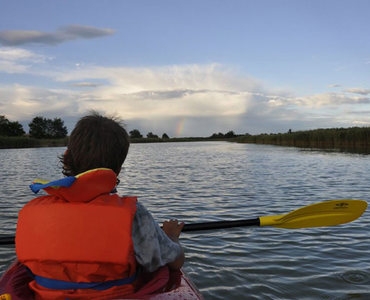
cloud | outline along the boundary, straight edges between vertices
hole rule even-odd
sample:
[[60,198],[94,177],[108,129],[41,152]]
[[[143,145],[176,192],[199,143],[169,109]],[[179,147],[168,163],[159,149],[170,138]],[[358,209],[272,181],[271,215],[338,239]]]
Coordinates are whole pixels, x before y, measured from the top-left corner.
[[79,39],[89,39],[101,37],[110,35],[114,34],[114,30],[107,28],[98,28],[89,26],[77,25],[68,25],[70,26],[63,27],[59,29],[54,32],[45,32],[33,30],[8,30],[0,31],[0,44],[7,46],[17,46],[36,43],[36,44],[55,45],[63,43],[69,41]]
[[349,88],[345,90],[345,92],[357,94],[364,95],[370,95],[370,89],[358,88]]
[[49,59],[45,56],[39,55],[33,52],[24,49],[18,48],[11,48],[13,47],[8,48],[2,47],[0,50],[0,72],[8,73],[12,74],[13,73],[27,73],[30,68],[33,64],[38,64],[43,63]]
[[100,86],[101,84],[93,82],[76,82],[78,83],[73,83],[72,86],[77,87],[85,87],[92,88]]
[[[160,135],[165,132],[171,136],[207,136],[217,132],[225,132],[232,130],[237,133],[285,132],[290,129],[294,130],[323,127],[344,127],[367,123],[368,118],[365,112],[369,108],[370,100],[365,93],[366,89],[355,89],[356,93],[325,93],[302,96],[287,90],[274,90],[259,80],[239,73],[234,69],[218,64],[196,65],[179,65],[141,68],[92,66],[82,64],[70,69],[64,69],[52,67],[47,68],[49,59],[21,49],[11,49],[7,52],[0,48],[4,60],[16,66],[24,66],[23,73],[40,76],[39,84],[0,84],[0,111],[12,120],[29,120],[38,115],[51,118],[58,117],[69,121],[69,131],[74,126],[73,121],[93,108],[104,113],[118,115],[126,121],[129,130],[138,129],[143,133],[151,131]],[[35,68],[25,68],[29,64],[34,64]],[[178,120],[182,120],[181,133]],[[37,65],[44,67],[37,69]]]
[[350,95],[343,93],[320,93],[322,94],[317,94],[301,97],[297,97],[290,102],[293,103],[298,107],[307,108],[312,108],[335,107],[340,107],[343,105],[369,104],[370,104],[370,97],[361,97]]
[[213,65],[186,65],[157,68],[128,68],[118,67],[114,68],[94,67],[86,67],[55,74],[55,80],[61,82],[79,84],[79,79],[83,78],[82,82],[105,82],[90,91],[85,91],[80,94],[80,107],[93,107],[98,110],[113,111],[122,111],[127,118],[151,118],[183,116],[233,115],[243,113],[247,108],[250,97],[250,92],[257,88],[258,84],[257,80],[247,79],[242,82],[234,82],[235,74],[221,66]]
[[0,111],[3,111],[6,116],[13,120],[29,120],[38,115],[41,115],[59,117],[61,114],[66,115],[74,115],[74,113],[78,108],[78,102],[75,101],[75,94],[67,90],[48,89],[22,85],[18,84],[14,84],[10,85],[0,86]]

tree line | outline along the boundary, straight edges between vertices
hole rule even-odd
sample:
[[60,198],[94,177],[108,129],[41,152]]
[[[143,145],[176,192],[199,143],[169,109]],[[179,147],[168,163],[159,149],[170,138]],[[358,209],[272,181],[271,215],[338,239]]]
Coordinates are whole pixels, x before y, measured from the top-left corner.
[[[148,132],[145,138],[138,129],[130,130],[129,135],[132,142],[165,142],[190,141],[226,140],[244,143],[266,144],[314,149],[323,149],[370,154],[370,127],[352,127],[350,128],[340,128],[318,129],[302,131],[293,131],[290,129],[285,133],[277,133],[252,135],[247,133],[242,135],[229,131],[224,134],[220,132],[215,133],[208,137],[171,138],[164,132],[161,137],[152,132]],[[49,146],[58,146],[67,144],[67,136],[68,132],[63,120],[59,118],[50,119],[40,116],[34,117],[29,124],[29,131],[27,135],[19,121],[9,121],[4,115],[0,116],[0,148],[10,148]]]
[[[60,118],[49,119],[42,116],[37,116],[32,119],[32,121],[28,124],[29,128],[28,136],[32,138],[41,139],[59,139],[67,137],[68,131],[65,125],[64,126],[64,121]],[[0,136],[7,137],[21,137],[26,135],[22,125],[17,121],[9,121],[3,114],[0,118]],[[161,137],[156,134],[152,132],[147,133],[146,137],[137,129],[132,129],[129,133],[130,138],[134,140],[138,140],[146,138],[152,140],[156,140],[160,139],[165,140],[170,140],[168,133],[163,133]],[[215,133],[208,138],[215,139],[231,138],[236,137],[234,131],[229,131],[225,134],[221,133]]]
[[[234,138],[238,136],[238,135],[235,134],[234,131],[229,131],[225,134],[220,132],[218,133],[214,133],[209,137],[204,138],[206,139],[221,139]],[[136,140],[145,138],[144,137],[142,133],[137,129],[135,129],[129,132],[130,138]],[[160,139],[167,140],[171,138],[166,134],[168,133],[163,133],[161,139],[158,135],[151,133],[153,132],[148,132],[146,136],[146,138],[151,139]],[[191,137],[188,138],[191,139]]]
[[[131,139],[140,139],[144,138],[143,134],[137,129],[133,129],[135,130],[131,130],[129,133]],[[152,132],[148,132],[146,136],[149,139],[159,139],[160,137]],[[170,137],[165,133],[163,133],[161,138],[164,139],[169,139]]]
[[[40,139],[59,139],[67,137],[68,132],[67,128],[64,124],[63,120],[59,118],[49,119],[41,116],[36,116],[28,125],[29,127],[29,131],[28,135],[33,138]],[[0,116],[0,136],[7,137],[20,137],[25,135],[26,133],[24,130],[22,125],[17,121],[10,121],[4,116]]]

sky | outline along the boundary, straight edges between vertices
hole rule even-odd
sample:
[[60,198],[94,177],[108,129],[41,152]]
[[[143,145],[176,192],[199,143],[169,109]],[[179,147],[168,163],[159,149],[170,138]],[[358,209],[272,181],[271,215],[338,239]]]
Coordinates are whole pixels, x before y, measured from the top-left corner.
[[206,137],[215,133],[233,131],[237,134],[275,133],[322,128],[370,126],[370,1],[366,0],[160,0],[111,0],[107,1],[77,0],[0,0],[0,114],[12,121],[19,121],[28,132],[28,124],[34,117],[61,118],[70,132],[78,119],[92,110],[123,119],[128,132],[136,128],[145,136],[149,131],[159,136],[165,133],[171,137]]

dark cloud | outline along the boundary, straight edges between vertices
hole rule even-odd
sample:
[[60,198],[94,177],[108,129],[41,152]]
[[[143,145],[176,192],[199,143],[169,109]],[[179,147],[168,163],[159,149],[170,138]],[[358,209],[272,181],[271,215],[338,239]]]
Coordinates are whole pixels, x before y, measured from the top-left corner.
[[349,88],[344,91],[346,92],[352,93],[356,94],[365,95],[370,95],[370,89],[360,88]]
[[164,100],[169,99],[179,99],[184,97],[187,96],[199,94],[218,94],[231,95],[238,94],[235,92],[220,90],[213,90],[201,89],[197,90],[187,89],[173,89],[171,90],[148,90],[134,93],[124,94],[122,95],[126,96],[130,96],[133,97],[137,99],[153,99],[151,100],[160,99]]
[[107,28],[97,28],[89,26],[77,25],[70,25],[65,27],[61,28],[54,32],[46,32],[26,30],[10,30],[0,31],[0,44],[7,46],[16,46],[33,43],[43,44],[50,45],[56,45],[65,42],[78,39],[89,39],[101,37],[111,35],[114,33],[114,30]]
[[83,87],[92,88],[97,87],[102,85],[101,83],[91,82],[80,82],[72,84],[72,86],[77,87]]

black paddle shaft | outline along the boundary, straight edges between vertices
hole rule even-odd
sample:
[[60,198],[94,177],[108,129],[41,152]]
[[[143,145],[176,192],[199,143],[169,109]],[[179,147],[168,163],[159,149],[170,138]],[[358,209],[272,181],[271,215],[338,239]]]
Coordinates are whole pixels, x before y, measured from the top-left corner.
[[182,231],[184,232],[195,231],[208,230],[217,229],[221,229],[234,227],[253,226],[258,226],[260,225],[260,221],[259,217],[254,219],[226,221],[215,221],[209,222],[195,223],[185,224]]

